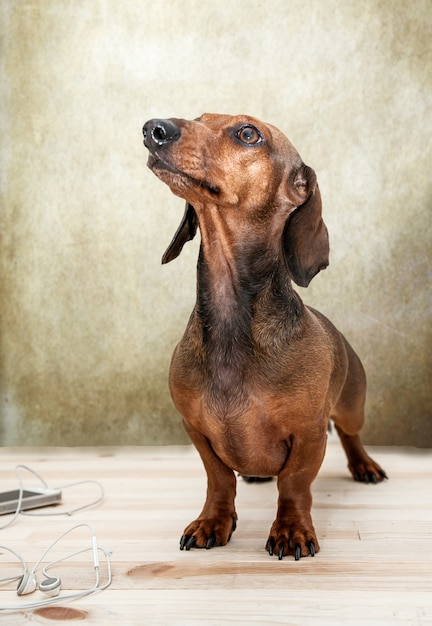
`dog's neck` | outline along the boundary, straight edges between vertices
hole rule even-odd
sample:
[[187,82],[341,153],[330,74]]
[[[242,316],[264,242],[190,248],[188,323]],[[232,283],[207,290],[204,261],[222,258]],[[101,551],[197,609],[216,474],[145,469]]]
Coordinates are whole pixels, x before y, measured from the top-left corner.
[[[233,401],[235,395],[233,382],[238,381],[237,390],[243,389],[245,370],[254,361],[253,356],[257,349],[275,355],[274,341],[281,342],[281,336],[287,340],[296,331],[302,315],[303,307],[300,299],[292,288],[282,251],[281,239],[283,224],[264,238],[259,230],[235,233],[230,225],[221,219],[218,212],[214,212],[212,218],[200,219],[200,227],[202,240],[198,264],[198,285],[195,315],[201,328],[205,363],[211,374],[208,378],[214,386],[214,394],[223,400],[225,388],[231,395]],[[271,324],[277,325],[277,333],[271,333]],[[270,228],[260,230],[268,233]]]
[[198,309],[205,322],[210,314],[219,320],[230,319],[236,310],[247,316],[253,316],[257,300],[267,291],[270,298],[273,293],[280,303],[283,298],[287,315],[296,313],[290,308],[297,309],[299,300],[292,287],[282,248],[282,234],[286,219],[284,214],[269,216],[260,223],[245,226],[243,222],[213,206],[207,206],[197,212],[201,236],[201,245],[198,266]]

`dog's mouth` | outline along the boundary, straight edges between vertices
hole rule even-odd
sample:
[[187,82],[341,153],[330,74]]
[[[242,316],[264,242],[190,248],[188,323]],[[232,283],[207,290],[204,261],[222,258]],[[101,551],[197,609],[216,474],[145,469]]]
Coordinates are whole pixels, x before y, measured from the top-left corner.
[[200,180],[177,168],[163,159],[157,151],[153,152],[150,152],[147,163],[148,166],[153,172],[157,176],[164,182],[171,182],[172,178],[171,174],[178,176],[184,181],[195,186],[208,190],[213,195],[218,195],[220,192],[220,188],[205,180]]

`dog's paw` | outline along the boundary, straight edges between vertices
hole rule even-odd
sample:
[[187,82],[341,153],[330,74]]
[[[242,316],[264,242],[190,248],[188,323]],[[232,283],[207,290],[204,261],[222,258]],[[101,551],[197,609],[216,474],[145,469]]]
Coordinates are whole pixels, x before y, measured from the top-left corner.
[[374,460],[367,456],[364,460],[354,463],[350,463],[348,467],[355,481],[371,484],[377,484],[389,478],[386,473]]
[[316,553],[321,550],[313,528],[304,527],[300,524],[287,523],[277,520],[273,524],[266,545],[266,549],[270,556],[277,555],[280,561],[284,556],[293,555],[296,561],[303,557],[309,556],[314,557]]
[[180,550],[185,550],[189,551],[192,548],[201,548],[210,549],[214,547],[226,545],[229,541],[236,527],[237,517],[228,517],[227,520],[199,518],[190,524],[185,530],[180,540]]

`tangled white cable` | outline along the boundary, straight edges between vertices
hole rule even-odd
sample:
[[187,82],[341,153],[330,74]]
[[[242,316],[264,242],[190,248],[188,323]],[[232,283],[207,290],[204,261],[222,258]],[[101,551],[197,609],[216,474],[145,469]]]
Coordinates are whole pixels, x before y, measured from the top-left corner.
[[[22,596],[39,589],[48,595],[48,599],[28,603],[9,606],[0,606],[0,611],[13,611],[33,609],[51,605],[60,602],[77,599],[105,589],[111,584],[112,578],[111,571],[110,552],[98,546],[95,534],[92,527],[86,523],[82,523],[70,528],[54,541],[46,550],[30,571],[25,561],[21,555],[10,548],[1,545],[0,550],[5,550],[15,555],[24,568],[22,574],[16,576],[0,579],[1,585],[18,579],[17,595]],[[95,572],[95,581],[93,586],[84,590],[60,596],[61,580],[57,576],[48,576],[48,570],[52,567],[87,551],[93,551],[93,565]],[[83,549],[51,562],[44,566],[41,571],[46,578],[39,583],[37,581],[37,571],[43,561],[52,548],[66,536],[82,526],[90,530],[92,547]],[[103,553],[106,559],[107,579],[102,585],[100,579],[99,552]]]
[[16,510],[11,519],[6,523],[0,527],[0,531],[12,525],[20,514],[34,517],[51,516],[58,516],[65,515],[70,516],[75,513],[95,506],[103,500],[105,494],[103,486],[99,481],[93,480],[84,480],[56,487],[59,490],[65,490],[86,484],[93,484],[97,486],[99,490],[99,496],[94,500],[87,504],[82,505],[71,510],[65,511],[48,512],[38,513],[21,510],[24,490],[24,482],[21,474],[21,470],[29,472],[40,481],[44,488],[48,488],[48,485],[44,479],[34,470],[25,465],[19,465],[15,466],[15,474],[19,483],[19,495]]

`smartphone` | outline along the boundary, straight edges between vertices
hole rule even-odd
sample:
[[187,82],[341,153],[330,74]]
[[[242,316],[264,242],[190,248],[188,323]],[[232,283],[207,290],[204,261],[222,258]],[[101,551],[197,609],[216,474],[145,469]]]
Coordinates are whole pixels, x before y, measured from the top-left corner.
[[[24,489],[21,503],[20,510],[25,510],[37,508],[60,503],[62,495],[61,491],[55,489],[43,488],[37,488],[33,489]],[[13,491],[1,492],[0,495],[0,515],[12,513],[15,513],[17,509],[20,491],[18,490],[11,490]]]

